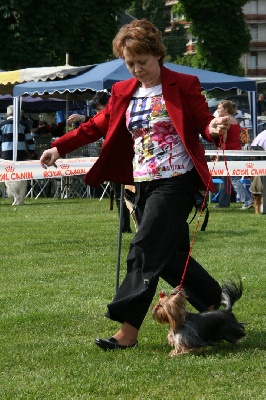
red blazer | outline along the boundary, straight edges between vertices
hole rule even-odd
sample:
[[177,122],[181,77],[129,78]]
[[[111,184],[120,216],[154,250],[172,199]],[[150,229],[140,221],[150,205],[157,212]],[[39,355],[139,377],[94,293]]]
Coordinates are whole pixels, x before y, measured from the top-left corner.
[[[131,98],[138,85],[138,80],[134,78],[113,84],[112,95],[105,109],[87,122],[80,125],[78,129],[69,132],[54,142],[53,146],[57,147],[58,152],[62,156],[80,147],[104,137],[105,138],[99,158],[92,167],[85,177],[85,182],[95,188],[105,181],[112,181],[127,184],[133,184],[133,169],[132,164],[133,154],[133,140],[126,127],[125,120],[125,114]],[[215,143],[209,132],[208,126],[213,117],[209,111],[205,98],[201,93],[201,88],[198,78],[194,76],[174,72],[163,66],[161,70],[162,91],[169,115],[176,129],[202,180],[202,189],[208,186],[211,191],[215,191],[209,172],[203,149],[199,140],[199,133],[209,142]]]

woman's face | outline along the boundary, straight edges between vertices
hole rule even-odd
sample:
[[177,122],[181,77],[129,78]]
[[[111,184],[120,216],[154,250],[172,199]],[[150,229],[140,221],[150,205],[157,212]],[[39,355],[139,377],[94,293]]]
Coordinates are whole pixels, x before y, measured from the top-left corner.
[[219,117],[223,117],[228,115],[228,111],[227,108],[224,108],[223,105],[219,104],[217,109]]
[[128,69],[132,75],[138,79],[143,87],[150,87],[155,86],[161,83],[160,75],[161,73],[159,62],[160,56],[156,56],[149,54],[140,54],[142,55],[133,54],[126,49],[125,49],[123,53],[125,62]]

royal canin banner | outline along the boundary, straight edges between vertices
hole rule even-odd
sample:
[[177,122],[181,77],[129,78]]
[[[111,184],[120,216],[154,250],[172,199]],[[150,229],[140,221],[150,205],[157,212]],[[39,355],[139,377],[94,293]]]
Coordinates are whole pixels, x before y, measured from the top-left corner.
[[50,167],[46,169],[42,168],[40,164],[39,160],[26,161],[22,162],[18,162],[8,161],[0,159],[0,182],[6,181],[25,180],[33,180],[46,179],[66,177],[70,177],[74,175],[82,175],[86,174],[97,159],[97,157],[90,157],[86,158],[58,159],[56,163],[57,167]]
[[[31,161],[17,162],[2,160],[0,158],[0,182],[22,180],[33,180],[70,177],[74,175],[85,175],[98,158],[96,157],[89,157],[85,158],[57,159],[57,167],[50,167],[46,169],[42,168],[38,160]],[[254,161],[226,161],[208,162],[210,172],[213,177],[226,176],[229,174],[231,176],[254,176],[258,175],[262,176],[266,176],[266,160],[256,160]]]
[[240,176],[238,177],[247,176],[266,176],[266,160],[259,161],[229,161],[225,162],[219,161],[215,163],[211,162],[208,162],[208,166],[211,174],[213,177],[226,176],[229,174],[231,176]]

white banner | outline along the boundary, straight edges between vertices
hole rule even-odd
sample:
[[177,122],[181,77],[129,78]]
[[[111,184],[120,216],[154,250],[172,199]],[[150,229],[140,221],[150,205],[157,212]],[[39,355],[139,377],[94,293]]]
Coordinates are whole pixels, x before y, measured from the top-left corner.
[[43,169],[40,164],[39,160],[26,161],[22,162],[17,162],[2,160],[0,160],[0,182],[7,181],[24,180],[28,180],[35,179],[33,180],[52,178],[70,177],[74,175],[82,175],[86,174],[97,159],[97,157],[89,157],[87,158],[57,159],[57,163],[57,168],[53,167]]
[[[20,180],[28,180],[35,179],[33,180],[52,178],[70,177],[74,175],[85,175],[97,159],[97,157],[89,157],[85,158],[81,158],[61,159],[57,160],[57,168],[52,167],[45,169],[42,168],[38,160],[19,162],[0,160],[0,182]],[[227,169],[224,161],[219,161],[215,163],[211,162],[208,162],[209,170],[213,177],[225,176],[229,173],[230,176],[254,176],[258,175],[262,176],[266,176],[266,160],[245,161],[241,160],[242,161],[227,161]]]
[[260,161],[226,161],[226,165],[224,161],[219,161],[214,164],[213,162],[208,162],[208,166],[211,174],[214,177],[230,175],[231,176],[254,176],[258,175],[262,176],[266,176],[266,160]]

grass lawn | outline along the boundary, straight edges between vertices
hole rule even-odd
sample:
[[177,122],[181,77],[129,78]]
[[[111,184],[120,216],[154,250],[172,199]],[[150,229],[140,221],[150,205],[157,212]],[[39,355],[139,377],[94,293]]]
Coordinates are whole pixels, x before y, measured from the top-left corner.
[[[170,359],[168,355],[171,349],[166,341],[167,326],[156,323],[148,312],[140,333],[138,348],[115,352],[103,352],[93,343],[96,337],[108,337],[117,330],[118,324],[105,318],[106,304],[111,302],[115,289],[118,218],[116,210],[109,211],[109,199],[70,199],[66,200],[39,198],[38,200],[27,199],[23,207],[12,207],[10,199],[0,199],[1,224],[0,335],[0,399],[58,399],[157,400],[172,399],[219,400],[266,399],[265,366],[266,362],[265,273],[266,248],[265,243],[266,215],[255,215],[253,209],[241,211],[238,204],[232,204],[230,209],[214,209],[210,205],[210,221],[205,233],[199,230],[193,248],[193,255],[219,282],[229,277],[241,276],[244,284],[244,295],[234,308],[237,318],[246,323],[247,338],[237,345],[224,343],[200,352]],[[132,234],[123,234],[120,280],[124,277],[126,256]],[[171,290],[164,282],[160,281],[158,290]],[[191,234],[196,224],[195,219],[191,225]]]

